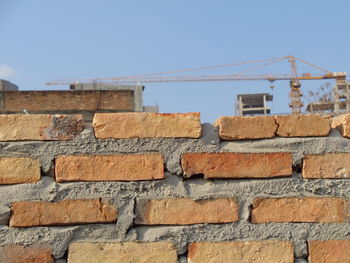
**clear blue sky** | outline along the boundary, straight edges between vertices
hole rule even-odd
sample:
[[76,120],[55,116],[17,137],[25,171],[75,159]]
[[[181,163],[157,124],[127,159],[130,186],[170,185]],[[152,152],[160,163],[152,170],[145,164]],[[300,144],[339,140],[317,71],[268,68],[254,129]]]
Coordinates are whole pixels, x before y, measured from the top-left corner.
[[[163,0],[133,1],[111,0],[0,0],[0,77],[9,79],[20,86],[20,90],[54,89],[43,84],[51,79],[110,77],[224,64],[265,58],[286,56],[291,54],[309,61],[333,71],[345,71],[350,73],[349,54],[350,1],[346,0],[303,0],[284,1],[278,0],[253,1],[235,0],[216,1],[202,0],[181,0],[171,1]],[[233,115],[236,94],[245,93],[272,92],[274,96],[272,107],[274,113],[288,112],[288,82],[275,82],[276,88],[272,91],[268,88],[270,84],[266,81],[254,82],[194,83],[167,83],[146,85],[144,96],[145,105],[159,104],[161,112],[201,112],[203,122],[211,122],[221,115]],[[287,64],[251,73],[289,73],[289,68]],[[304,93],[308,89],[317,89],[321,82],[307,82],[302,86]],[[232,67],[231,71],[202,72],[206,74],[234,73],[244,68],[236,69]],[[298,70],[303,73],[303,67]]]

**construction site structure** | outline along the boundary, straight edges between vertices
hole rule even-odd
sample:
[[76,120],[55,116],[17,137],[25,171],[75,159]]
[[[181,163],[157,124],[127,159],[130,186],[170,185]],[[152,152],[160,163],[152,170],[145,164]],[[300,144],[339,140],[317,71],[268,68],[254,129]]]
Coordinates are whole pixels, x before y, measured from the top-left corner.
[[273,95],[266,93],[262,93],[258,94],[238,94],[237,96],[236,107],[236,115],[240,116],[255,115],[267,115],[271,113],[271,108],[267,106],[267,101],[272,101],[273,99]]

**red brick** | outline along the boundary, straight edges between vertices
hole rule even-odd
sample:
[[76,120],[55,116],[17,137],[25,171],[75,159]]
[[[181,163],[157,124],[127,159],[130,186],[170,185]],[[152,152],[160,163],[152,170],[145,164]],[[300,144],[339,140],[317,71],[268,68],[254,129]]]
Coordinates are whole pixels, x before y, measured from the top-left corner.
[[292,157],[290,153],[188,153],[182,155],[182,166],[184,173],[184,177],[190,177],[196,174],[204,174],[204,178],[265,178],[290,176],[292,173]]
[[177,263],[177,255],[176,250],[173,244],[169,242],[151,242],[139,243],[130,242],[126,243],[70,243],[68,250],[68,263],[109,263],[116,262],[125,263],[123,262],[137,263],[141,262],[148,263]]
[[251,219],[253,223],[286,222],[286,223],[291,222],[292,223],[297,222],[320,223],[342,223],[347,222],[347,214],[348,204],[346,200],[339,198],[266,198],[268,199],[259,198],[254,200]]
[[58,182],[71,181],[132,181],[145,180],[164,179],[164,162],[161,154],[119,154],[121,155],[89,156],[59,156],[56,160],[56,179]]
[[99,199],[82,199],[80,200],[66,200],[54,203],[50,202],[16,202],[12,203],[10,221],[9,225],[13,227],[45,226],[56,225],[69,225],[89,223],[104,223],[117,221],[117,211],[115,206],[106,201]]
[[238,116],[228,116],[224,117],[220,117],[216,122],[216,125],[219,129],[219,135],[220,139],[225,140],[241,140],[254,139],[271,138],[276,136],[277,125],[273,116],[246,117]]
[[277,135],[284,137],[299,137],[328,136],[331,126],[331,120],[330,116],[310,115],[287,115],[283,116],[275,116],[276,123],[278,124]]
[[0,247],[0,262],[3,263],[53,263],[54,261],[51,253],[51,249],[44,246],[34,245],[30,246],[12,245],[7,245]]
[[235,242],[218,242],[214,243],[206,242],[197,242],[189,245],[188,254],[188,263],[213,263],[219,262],[242,263],[261,263],[265,262],[274,263],[294,263],[293,246],[290,242],[280,241],[239,241]]
[[39,160],[25,157],[0,157],[0,184],[7,184],[30,183],[34,183],[40,181],[41,176],[40,173],[40,164]]
[[73,139],[80,134],[84,127],[82,117],[81,115],[53,115],[31,114],[27,114],[23,115],[19,114],[14,114],[10,115],[0,115],[0,141],[9,141],[32,140],[68,140]]
[[328,240],[324,241],[316,240],[311,240],[308,242],[309,246],[309,262],[312,263],[350,263],[350,240]]
[[200,113],[194,113],[162,114],[156,113],[98,113],[94,115],[93,124],[96,138],[102,139],[109,138],[139,138],[154,137],[175,138],[179,137],[198,138],[201,136],[201,132]]
[[234,198],[223,198],[211,200],[195,200],[182,198],[180,199],[147,200],[140,200],[137,205],[137,215],[135,223],[137,224],[152,225],[186,225],[202,223],[226,223],[238,221],[238,205]]
[[331,123],[332,128],[334,128],[338,129],[342,136],[348,138],[350,138],[350,114],[343,114],[345,115],[341,115],[332,119],[332,125]]
[[325,179],[326,178],[335,179],[333,178],[350,179],[350,153],[328,153],[330,154],[316,155],[308,155],[304,157],[303,161],[303,165],[302,176],[308,179],[321,178]]

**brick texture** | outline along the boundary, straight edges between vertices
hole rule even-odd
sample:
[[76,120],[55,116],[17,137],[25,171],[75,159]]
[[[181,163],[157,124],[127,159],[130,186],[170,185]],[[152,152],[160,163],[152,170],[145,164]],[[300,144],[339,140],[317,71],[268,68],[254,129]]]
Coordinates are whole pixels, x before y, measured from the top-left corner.
[[238,205],[234,198],[219,198],[221,199],[207,200],[177,199],[149,200],[140,200],[137,205],[137,213],[135,222],[136,224],[155,225],[186,225],[202,223],[226,223],[238,221]]
[[122,155],[90,156],[61,156],[56,159],[55,174],[57,182],[72,181],[133,181],[143,180],[164,179],[164,168],[163,159],[160,154],[133,154],[131,155],[126,154]]
[[278,136],[287,137],[299,137],[322,136],[328,136],[331,126],[331,120],[330,116],[310,115],[287,115],[283,116],[275,116],[275,119],[278,125],[277,134]]
[[337,128],[343,137],[350,138],[350,114],[343,114],[345,115],[341,115],[332,119],[332,125],[331,123],[332,128]]
[[7,184],[30,183],[34,183],[39,181],[41,177],[40,172],[40,165],[39,160],[25,157],[0,157],[0,184]]
[[201,132],[200,113],[170,114],[148,113],[101,113],[94,116],[93,123],[96,138],[102,139],[109,138],[135,138],[158,137],[170,138],[175,137],[200,138]]
[[75,138],[84,128],[82,117],[81,115],[44,115],[40,114],[36,115],[26,114],[25,115],[19,114],[14,114],[12,115],[0,115],[0,141],[36,140],[69,140]]
[[184,173],[184,177],[190,177],[196,174],[204,174],[204,178],[265,178],[290,176],[292,173],[292,158],[290,153],[188,153],[182,155],[182,166]]
[[256,223],[283,222],[298,222],[321,223],[342,223],[347,222],[348,217],[347,213],[349,204],[346,200],[339,198],[269,198],[265,199],[259,198],[254,200],[253,204],[251,222]]
[[350,263],[350,240],[328,240],[324,241],[316,240],[311,240],[308,242],[309,250],[309,262],[312,263]]
[[294,263],[293,247],[290,242],[276,241],[253,241],[243,242],[237,241],[239,242],[216,242],[218,243],[203,242],[193,243],[189,245],[188,254],[188,263],[215,263],[219,262],[242,263],[261,263],[265,262],[274,263]]
[[117,211],[114,205],[111,204],[106,201],[99,199],[84,199],[80,200],[65,200],[57,203],[45,202],[16,202],[12,203],[10,220],[9,225],[13,227],[45,226],[56,225],[71,225],[75,224],[113,222],[117,220]]
[[270,138],[274,137],[277,130],[277,125],[273,116],[246,117],[236,116],[229,116],[225,117],[220,117],[215,123],[219,130],[219,135],[220,139],[225,140],[240,140],[255,139]]
[[43,245],[42,247],[38,245],[32,246],[8,245],[0,247],[0,262],[3,263],[54,263],[54,260],[51,254],[51,249],[47,248]]
[[308,155],[304,157],[303,162],[302,176],[307,179],[320,178],[333,178],[350,179],[350,153],[329,153],[331,154],[315,155]]
[[108,263],[120,262],[137,263],[177,263],[177,255],[176,250],[172,243],[168,242],[131,243],[70,243],[68,251],[68,263],[95,263],[99,262]]

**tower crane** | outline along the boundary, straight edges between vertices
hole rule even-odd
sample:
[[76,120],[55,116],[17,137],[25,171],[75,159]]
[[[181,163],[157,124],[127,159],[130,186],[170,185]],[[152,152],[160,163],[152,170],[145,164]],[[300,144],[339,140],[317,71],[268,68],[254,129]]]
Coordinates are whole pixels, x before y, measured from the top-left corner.
[[[105,78],[81,79],[64,79],[56,80],[46,83],[46,85],[69,85],[79,83],[94,83],[117,84],[137,84],[150,83],[173,82],[210,82],[233,81],[255,81],[266,80],[272,83],[277,80],[289,80],[290,86],[290,94],[289,92],[290,101],[289,105],[293,114],[300,114],[303,106],[301,99],[302,96],[300,88],[301,88],[300,80],[313,80],[334,79],[338,83],[344,83],[346,80],[346,72],[331,72],[324,68],[318,66],[299,58],[290,55],[290,56],[263,59],[237,63],[214,66],[194,68],[174,71],[163,72],[143,74],[119,77]],[[184,75],[172,75],[175,74],[208,70],[238,66],[250,64],[257,64],[259,63],[263,63],[233,74],[209,75],[194,75],[190,76]],[[290,65],[290,74],[273,74],[251,75],[244,74],[247,72],[255,70],[277,63],[283,61],[288,61]],[[310,73],[306,73],[299,75],[297,71],[297,61],[314,68],[315,68],[323,73],[318,75],[313,75]]]

